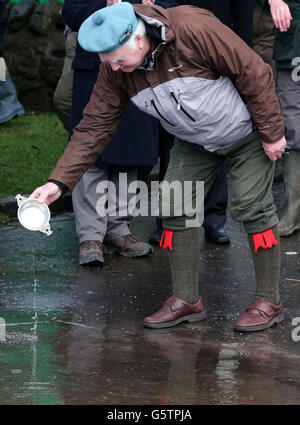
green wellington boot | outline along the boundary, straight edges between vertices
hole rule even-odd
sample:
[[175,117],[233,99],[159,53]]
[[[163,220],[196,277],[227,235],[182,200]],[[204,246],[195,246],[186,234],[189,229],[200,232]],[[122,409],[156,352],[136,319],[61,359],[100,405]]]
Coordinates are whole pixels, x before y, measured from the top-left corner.
[[285,153],[283,157],[283,172],[285,187],[285,192],[286,196],[283,214],[278,226],[279,234],[282,238],[291,235],[295,230],[300,229],[300,151],[291,150]]

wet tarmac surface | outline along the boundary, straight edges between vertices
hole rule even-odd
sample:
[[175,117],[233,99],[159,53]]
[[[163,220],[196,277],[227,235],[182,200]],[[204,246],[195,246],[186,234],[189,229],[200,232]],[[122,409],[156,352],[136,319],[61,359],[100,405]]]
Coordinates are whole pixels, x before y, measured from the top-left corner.
[[[16,224],[0,228],[0,323],[5,321],[6,331],[0,325],[0,404],[148,404],[163,405],[174,404],[193,405],[206,404],[213,405],[300,404],[300,231],[289,238],[281,240],[282,261],[281,282],[281,295],[285,313],[285,322],[266,331],[249,334],[240,334],[233,331],[234,322],[252,300],[254,288],[254,278],[246,236],[242,227],[228,218],[226,227],[231,239],[230,246],[217,246],[204,242],[202,229],[200,292],[207,311],[207,319],[197,324],[183,324],[170,329],[155,330],[142,328],[143,318],[152,313],[171,295],[171,282],[166,253],[157,247],[151,257],[136,259],[129,259],[116,256],[106,256],[104,268],[82,268],[78,263],[78,247],[72,214],[67,214],[51,219],[53,234],[48,237],[38,232],[31,232]],[[153,219],[135,218],[132,224],[133,233],[145,241],[154,227]],[[274,195],[280,200],[280,191]]]

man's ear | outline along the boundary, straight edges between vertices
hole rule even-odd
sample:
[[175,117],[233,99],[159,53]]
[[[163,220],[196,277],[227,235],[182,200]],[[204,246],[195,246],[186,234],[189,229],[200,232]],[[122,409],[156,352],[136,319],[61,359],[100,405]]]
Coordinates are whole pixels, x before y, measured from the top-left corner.
[[142,36],[138,34],[135,37],[135,41],[138,48],[141,49],[144,45],[144,40],[143,36]]

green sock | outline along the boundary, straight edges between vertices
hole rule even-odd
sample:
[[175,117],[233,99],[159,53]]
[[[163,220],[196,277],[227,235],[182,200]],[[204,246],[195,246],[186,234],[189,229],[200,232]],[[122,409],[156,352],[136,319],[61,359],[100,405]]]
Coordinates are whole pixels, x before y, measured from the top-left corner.
[[168,250],[170,268],[171,268],[173,294],[174,295],[188,303],[195,304],[199,298],[199,285],[198,281],[199,277],[200,251],[199,228],[193,228],[182,231],[174,231],[172,241],[173,251]]
[[260,247],[256,253],[254,250],[253,234],[248,234],[250,249],[254,265],[256,281],[255,299],[260,299],[268,301],[277,306],[280,302],[279,286],[280,274],[280,240],[277,225],[272,230],[276,240],[278,241],[278,245],[274,245],[270,248],[264,249]]

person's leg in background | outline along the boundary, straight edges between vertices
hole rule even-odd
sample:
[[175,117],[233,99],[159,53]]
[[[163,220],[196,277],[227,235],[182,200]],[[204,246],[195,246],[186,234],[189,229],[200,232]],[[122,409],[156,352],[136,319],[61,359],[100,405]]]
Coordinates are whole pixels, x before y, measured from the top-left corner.
[[253,44],[253,22],[254,4],[254,0],[242,0],[244,1],[236,0],[232,0],[231,3],[232,24],[232,28],[237,35],[241,38],[247,43],[250,48]]
[[[101,169],[94,164],[85,173],[75,187],[72,193],[72,199],[76,231],[80,246],[79,255],[79,263],[82,265],[100,265],[104,263],[102,242],[105,235],[107,224],[107,217],[98,217],[95,210],[96,196],[96,187],[99,181],[108,179],[108,170],[104,167]],[[76,50],[77,40],[77,33],[66,28],[66,53],[63,70],[62,74],[55,91],[54,98],[54,105],[61,120],[70,137],[74,128],[82,118],[82,113],[84,108],[88,102],[93,85],[91,82],[96,80],[98,72],[98,68],[94,67],[92,62],[91,69],[72,69],[72,65]]]
[[8,0],[1,0],[0,3],[0,57],[2,57],[4,48],[3,49],[4,41],[4,36],[6,31],[7,17],[7,6]]
[[72,194],[72,198],[76,232],[80,246],[79,259],[79,264],[84,265],[100,265],[104,263],[102,242],[105,236],[107,225],[107,216],[101,216],[95,213],[96,211],[96,203],[98,198],[96,196],[96,190],[98,183],[108,179],[108,166],[100,168],[93,164],[84,174],[73,190]]
[[[269,64],[272,68],[275,81],[277,72],[276,67],[276,63],[273,57],[274,37],[275,39],[274,27],[274,23],[270,11],[269,6],[266,1],[264,5],[258,0],[254,0],[253,25],[253,50],[263,59],[265,63]],[[282,164],[283,160],[281,157],[276,163],[275,171],[274,182],[279,182],[283,181],[283,177]]]
[[[152,252],[152,247],[148,244],[143,243],[132,236],[129,227],[131,218],[127,209],[127,203],[120,206],[122,209],[121,215],[119,208],[119,175],[123,170],[114,165],[102,163],[98,165],[92,165],[77,184],[72,193],[73,208],[75,219],[76,231],[80,245],[79,260],[79,264],[84,265],[99,265],[104,264],[103,253],[108,254],[117,253],[123,256],[130,257],[138,257],[147,255]],[[106,182],[113,184],[116,190],[116,199],[112,199],[116,206],[116,215],[112,214],[106,214],[100,207],[105,205],[108,194],[97,191],[97,185],[101,183],[105,186]],[[128,167],[126,171],[127,178],[126,191],[130,183],[136,180],[137,172],[137,167]],[[127,202],[135,195],[127,193]]]
[[211,243],[220,244],[226,244],[230,242],[230,240],[224,228],[224,226],[226,219],[226,210],[228,202],[227,173],[225,162],[219,168],[212,186],[209,190],[204,201],[204,220],[203,225],[205,233],[205,239]]
[[0,65],[1,69],[0,88],[0,124],[4,123],[8,121],[17,116],[23,115],[24,111],[23,107],[18,99],[17,92],[13,82],[11,78],[3,57],[4,43],[4,38],[6,30],[7,16],[7,0],[2,0],[0,3],[0,55],[1,61]]
[[159,180],[160,182],[164,180],[170,160],[170,152],[172,148],[174,145],[174,135],[173,135],[169,133],[159,124],[159,153],[160,159],[159,176]]
[[200,7],[204,7],[209,10],[213,12],[220,21],[225,25],[229,27],[241,38],[251,47],[253,42],[253,22],[254,0],[221,0],[198,0]]
[[0,81],[0,124],[7,122],[15,117],[20,116],[24,114],[24,110],[22,104],[19,102],[16,89],[12,80],[9,74],[6,66],[6,76],[4,81]]
[[70,30],[71,29],[66,28],[66,35],[65,48],[66,52],[64,62],[62,73],[57,85],[54,93],[53,100],[54,107],[57,113],[59,118],[62,122],[67,132],[69,129],[71,112],[72,98],[72,94],[73,80],[74,72],[72,68],[72,62],[74,58],[77,41],[77,33]]
[[[128,208],[130,202],[136,194],[128,191],[129,186],[137,181],[138,167],[130,166],[126,167],[122,167],[109,164],[109,181],[113,184],[116,189],[116,196],[115,201],[117,213],[116,215],[110,214],[107,217],[107,227],[104,242],[104,254],[118,254],[125,257],[141,257],[146,256],[152,253],[153,249],[150,244],[140,241],[134,236],[132,234],[130,230],[130,224],[132,217]],[[126,172],[126,180],[123,178]],[[123,197],[125,194],[125,200]]]
[[285,237],[292,235],[295,231],[300,229],[300,81],[293,80],[291,69],[284,70],[278,68],[277,75],[277,93],[283,114],[285,125],[285,135],[287,142],[287,147],[283,157],[283,174],[285,189],[285,202],[282,216],[279,223],[279,232],[280,236]]
[[274,25],[272,17],[267,7],[263,7],[258,0],[254,0],[253,25],[253,50],[267,63],[271,66],[273,71],[274,77],[276,77],[276,65],[275,61],[273,57],[274,33],[273,29]]
[[219,20],[225,25],[231,27],[232,19],[232,0],[221,0],[223,1],[215,0],[201,0],[199,1],[200,5],[205,3],[205,8],[209,10],[214,13]]
[[[160,159],[159,168],[159,182],[163,182],[167,170],[170,158],[170,151],[174,144],[174,136],[170,134],[159,124],[159,155]],[[156,244],[160,242],[163,232],[162,221],[161,217],[156,217],[156,228],[154,232],[150,235],[149,239],[149,243]]]

